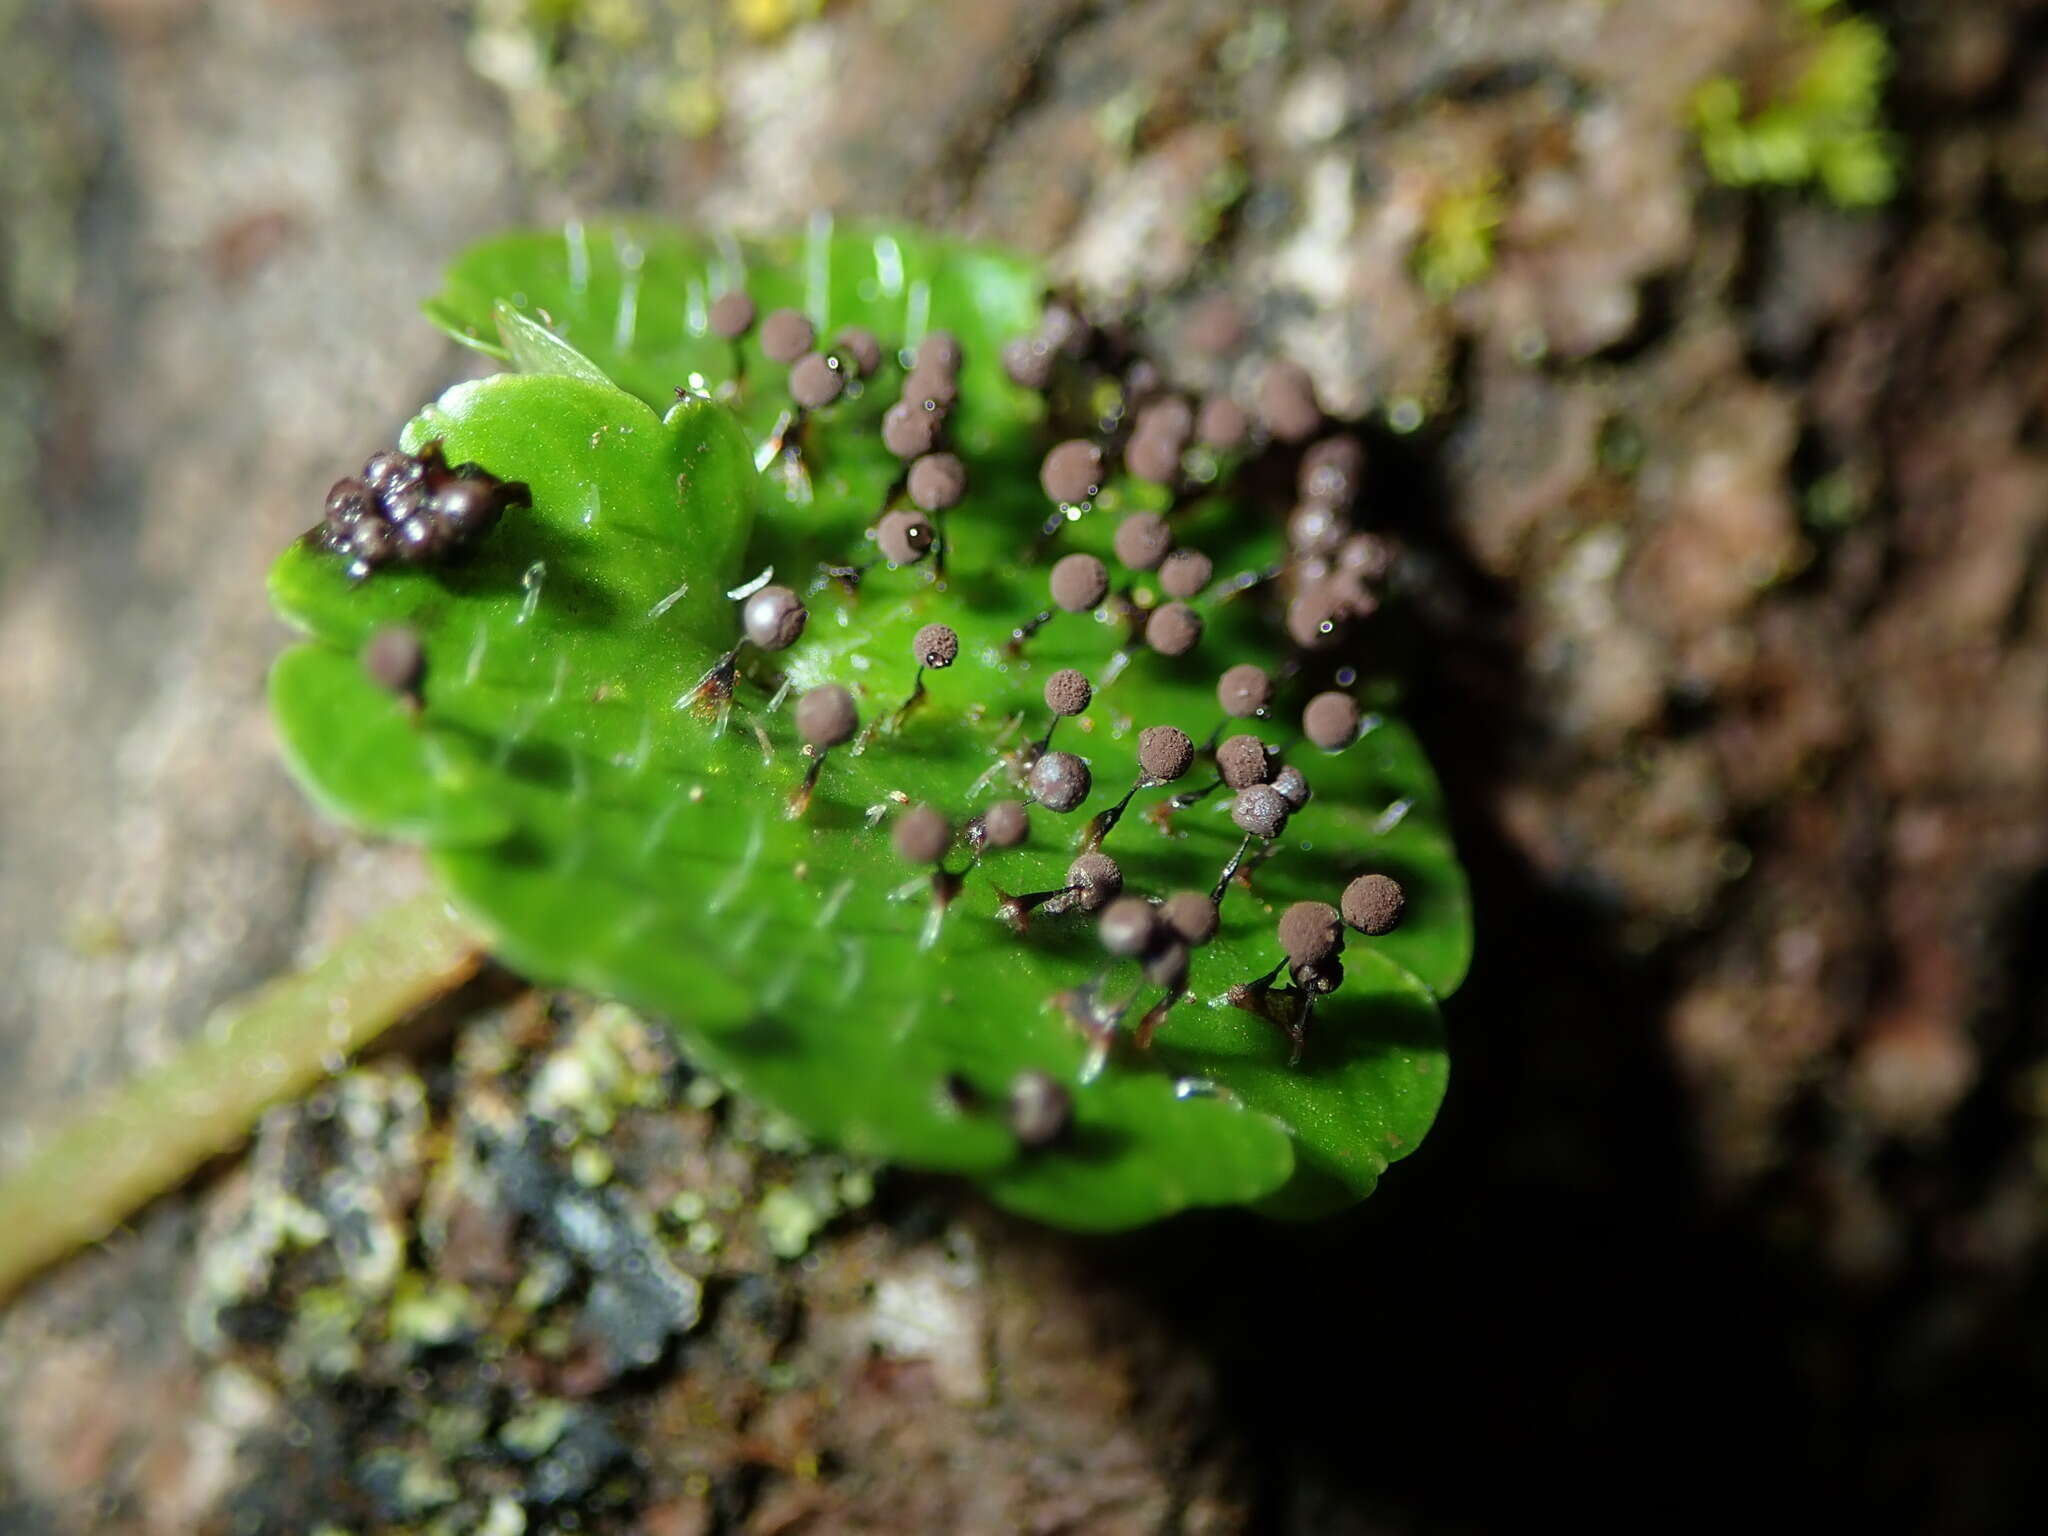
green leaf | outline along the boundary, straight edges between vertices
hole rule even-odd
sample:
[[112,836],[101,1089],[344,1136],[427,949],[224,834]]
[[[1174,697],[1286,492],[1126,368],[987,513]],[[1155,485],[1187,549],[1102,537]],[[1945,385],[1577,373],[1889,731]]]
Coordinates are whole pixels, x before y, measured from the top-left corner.
[[[540,979],[590,988],[669,1018],[702,1063],[850,1150],[977,1177],[1008,1207],[1077,1228],[1124,1227],[1191,1205],[1254,1202],[1300,1214],[1359,1197],[1428,1130],[1447,1077],[1436,999],[1457,985],[1470,958],[1469,911],[1436,784],[1412,736],[1383,712],[1348,751],[1325,755],[1295,740],[1309,673],[1252,730],[1288,750],[1316,791],[1252,882],[1225,897],[1220,938],[1195,954],[1192,991],[1144,1052],[1122,1041],[1099,1076],[1085,1077],[1088,1043],[1059,999],[1100,977],[1106,996],[1155,1000],[1130,961],[1106,968],[1087,917],[1043,917],[1021,938],[995,915],[999,894],[1060,886],[1082,824],[1134,782],[1137,730],[1173,722],[1201,742],[1220,721],[1213,680],[1231,662],[1284,658],[1264,587],[1225,599],[1226,576],[1267,566],[1280,548],[1272,523],[1215,494],[1174,513],[1176,536],[1216,559],[1203,644],[1179,661],[1140,649],[1119,664],[1120,625],[1064,614],[1012,656],[1005,642],[1043,604],[1049,561],[1075,548],[1105,553],[1119,513],[1159,493],[1120,483],[1048,540],[1036,471],[1044,406],[1001,376],[1000,344],[1035,324],[1038,278],[1016,260],[894,231],[742,246],[641,227],[495,240],[462,260],[429,311],[448,329],[531,368],[453,389],[406,430],[533,492],[468,559],[431,571],[392,569],[351,585],[339,559],[302,542],[273,574],[276,605],[312,639],[280,661],[273,690],[289,761],[322,804],[369,830],[423,840],[452,895],[509,961]],[[763,310],[796,301],[822,325],[868,324],[892,345],[938,325],[957,333],[967,356],[953,442],[970,466],[970,497],[946,517],[946,570],[872,568],[852,591],[824,582],[796,648],[747,662],[723,725],[687,704],[695,684],[737,637],[732,589],[765,567],[805,591],[824,565],[872,560],[865,536],[898,474],[875,429],[900,376],[896,363],[793,434],[798,451],[756,474],[756,452],[783,416],[782,371],[746,348],[733,387],[730,348],[704,334],[704,306],[739,271]],[[894,856],[889,829],[905,803],[928,802],[959,821],[1018,790],[998,752],[1043,730],[1043,678],[1069,664],[1098,680],[1097,700],[1055,742],[1091,760],[1095,793],[1073,817],[1033,809],[1032,841],[971,868],[928,948],[929,884]],[[1333,900],[1351,876],[1391,873],[1408,889],[1408,920],[1391,936],[1349,943],[1344,986],[1321,1003],[1300,1065],[1279,1028],[1225,998],[1278,960],[1273,922],[1291,900]],[[1171,790],[1143,790],[1107,843],[1136,893],[1208,888],[1239,839],[1221,793],[1177,813],[1167,834],[1143,814]],[[827,680],[853,688],[870,733],[825,761],[806,815],[786,809],[804,771],[788,700]],[[1029,1068],[1050,1073],[1074,1093],[1074,1134],[1043,1152],[1020,1149],[1001,1108],[1014,1078]],[[369,687],[353,657],[379,625],[404,621],[422,634],[429,664],[417,712]],[[959,631],[961,661],[926,677],[927,699],[889,728],[916,681],[910,637],[931,620]],[[668,407],[678,385],[715,394]],[[1366,679],[1360,697],[1391,698],[1384,680]]]
[[493,303],[493,316],[507,358],[519,373],[557,374],[607,384],[611,382],[601,369],[567,342],[538,322],[522,314],[505,300]]

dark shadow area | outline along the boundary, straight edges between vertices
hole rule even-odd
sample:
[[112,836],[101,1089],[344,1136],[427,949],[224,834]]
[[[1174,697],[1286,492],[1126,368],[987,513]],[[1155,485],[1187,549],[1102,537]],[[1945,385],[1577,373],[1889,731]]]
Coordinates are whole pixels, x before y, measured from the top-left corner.
[[[1971,1260],[1943,1236],[2030,1144],[2015,1092],[2039,1050],[2022,1021],[2042,1016],[2048,901],[2037,878],[1999,947],[2010,988],[1975,1029],[1986,1053],[1981,1080],[1942,1142],[1879,1155],[1883,1189],[1917,1247],[1880,1280],[1861,1281],[1827,1265],[1813,1230],[1783,1225],[1808,1189],[1717,1190],[1697,1154],[1700,1117],[1666,1051],[1663,1026],[1713,928],[1643,955],[1622,942],[1622,914],[1600,889],[1568,889],[1531,866],[1488,814],[1503,788],[1528,775],[1544,731],[1520,658],[1515,594],[1487,580],[1431,510],[1445,505],[1435,442],[1375,442],[1376,475],[1414,553],[1414,721],[1443,777],[1480,922],[1475,970],[1446,1009],[1454,1061],[1448,1100],[1428,1142],[1351,1215],[1304,1227],[1208,1213],[1112,1248],[1191,1341],[1215,1357],[1235,1427],[1252,1441],[1262,1480],[1257,1529],[1290,1533],[1513,1530],[1541,1512],[1590,1531],[1819,1527],[1875,1532],[2032,1531],[2048,1511],[2037,1433],[2048,1355],[2038,1264]],[[1778,1182],[1827,1179],[1828,1142],[1810,1133]],[[1819,1100],[1798,1110],[1809,1119],[1837,1112]]]

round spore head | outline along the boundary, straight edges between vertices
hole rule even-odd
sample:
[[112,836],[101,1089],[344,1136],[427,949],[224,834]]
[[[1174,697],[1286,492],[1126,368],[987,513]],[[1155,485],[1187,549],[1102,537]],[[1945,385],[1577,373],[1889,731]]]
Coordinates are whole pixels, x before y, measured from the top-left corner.
[[1321,502],[1304,500],[1291,510],[1286,521],[1286,531],[1290,548],[1296,556],[1329,556],[1334,554],[1352,530],[1340,510]]
[[1359,620],[1368,618],[1379,609],[1379,598],[1370,581],[1356,569],[1338,566],[1321,585],[1337,608],[1343,620]]
[[1066,612],[1088,612],[1097,607],[1109,593],[1108,569],[1098,557],[1083,553],[1066,555],[1052,566],[1049,578],[1049,589],[1055,605]]
[[888,407],[883,416],[881,432],[885,448],[899,460],[913,460],[932,451],[937,444],[942,424],[940,415],[915,402],[900,400]]
[[799,311],[791,308],[781,308],[769,313],[761,323],[760,340],[763,350],[771,360],[781,363],[793,363],[812,349],[815,339],[815,331],[809,319]]
[[1212,293],[1197,301],[1187,313],[1183,335],[1188,346],[1196,352],[1212,356],[1226,356],[1242,345],[1247,333],[1247,325],[1242,307],[1232,296],[1224,293]]
[[1182,656],[1193,650],[1200,640],[1203,628],[1201,617],[1184,602],[1166,602],[1153,610],[1146,620],[1145,641],[1154,651],[1169,657]]
[[807,622],[808,610],[792,588],[771,584],[745,598],[742,609],[742,628],[747,638],[762,650],[777,651],[786,649],[800,638]]
[[1087,439],[1070,439],[1057,445],[1048,452],[1041,465],[1040,484],[1047,497],[1056,503],[1074,504],[1086,501],[1098,491],[1104,479],[1104,458],[1099,445]]
[[1350,534],[1339,546],[1333,561],[1338,572],[1352,574],[1369,583],[1383,581],[1391,570],[1394,559],[1394,548],[1391,541],[1380,535],[1367,532]]
[[1123,877],[1121,869],[1114,859],[1098,851],[1082,855],[1071,864],[1067,872],[1067,885],[1075,889],[1078,907],[1085,912],[1099,911],[1120,895],[1123,888]]
[[1161,392],[1165,385],[1165,377],[1159,366],[1149,358],[1140,356],[1130,362],[1124,370],[1123,384],[1126,400],[1133,403],[1147,401]]
[[1316,401],[1313,383],[1306,370],[1292,362],[1283,360],[1269,365],[1259,382],[1257,403],[1260,417],[1274,438],[1289,443],[1305,441],[1322,423],[1322,413]]
[[417,691],[425,670],[425,652],[418,632],[408,625],[395,624],[381,627],[374,632],[362,650],[361,661],[364,672],[376,686],[390,693],[408,697]]
[[1297,966],[1318,965],[1336,955],[1343,947],[1343,929],[1338,910],[1325,902],[1304,901],[1291,904],[1281,916],[1278,925],[1279,942],[1290,963]]
[[1135,512],[1125,517],[1119,524],[1113,536],[1113,548],[1119,562],[1132,571],[1149,571],[1157,568],[1172,548],[1173,536],[1164,518],[1153,512]]
[[709,328],[712,334],[726,340],[736,340],[752,329],[756,316],[756,306],[751,297],[743,290],[728,290],[711,303],[708,316]]
[[1071,1128],[1073,1116],[1072,1098],[1067,1089],[1046,1072],[1030,1070],[1018,1074],[1011,1082],[1007,1107],[1009,1126],[1020,1147],[1031,1152],[1048,1148],[1062,1140]]
[[1361,487],[1365,464],[1364,448],[1357,438],[1345,433],[1317,440],[1305,450],[1298,469],[1297,487],[1304,500],[1322,503],[1346,512],[1356,503]]
[[807,745],[819,751],[842,745],[852,739],[858,727],[858,715],[852,695],[843,685],[825,684],[807,691],[798,697],[794,711],[795,724],[799,735]]
[[424,476],[424,466],[414,457],[400,450],[392,449],[379,452],[366,461],[361,478],[375,495],[383,498],[402,485],[416,482]]
[[989,847],[996,849],[1009,849],[1019,846],[1026,840],[1029,830],[1028,812],[1022,801],[1004,800],[992,804],[982,816],[983,825]]
[[1071,812],[1086,800],[1092,788],[1092,776],[1087,763],[1075,754],[1051,749],[1041,754],[1029,771],[1027,782],[1033,798],[1048,809],[1061,815]]
[[902,401],[922,405],[943,415],[958,401],[960,389],[957,376],[920,365],[905,378],[901,396]]
[[1158,573],[1161,587],[1168,597],[1183,600],[1195,597],[1207,587],[1213,575],[1213,563],[1208,555],[1192,549],[1178,549],[1169,554],[1161,564]]
[[1139,430],[1131,436],[1124,447],[1124,463],[1127,470],[1137,478],[1156,484],[1166,485],[1174,482],[1179,474],[1184,443],[1162,433]]
[[1114,956],[1131,957],[1143,954],[1153,947],[1161,930],[1157,911],[1140,896],[1122,896],[1104,908],[1097,922],[1097,935],[1105,951]]
[[950,331],[936,330],[927,334],[917,347],[914,362],[918,370],[930,369],[949,374],[957,374],[962,364],[962,349],[957,337]]
[[459,538],[467,538],[488,530],[499,517],[500,501],[496,488],[490,483],[477,479],[451,479],[433,491],[427,501],[427,512]]
[[800,357],[791,368],[789,384],[792,397],[797,404],[808,410],[822,409],[837,400],[844,389],[845,377],[835,358],[826,354],[810,352]]
[[1217,750],[1216,759],[1219,773],[1225,784],[1235,791],[1267,783],[1271,775],[1271,764],[1265,743],[1256,736],[1242,734],[1226,739]]
[[1212,396],[1204,401],[1197,414],[1195,426],[1195,439],[1205,446],[1219,452],[1231,452],[1243,447],[1249,437],[1250,427],[1249,417],[1242,407],[1226,396]]
[[1326,751],[1338,751],[1350,746],[1357,736],[1361,720],[1358,704],[1347,694],[1336,691],[1325,691],[1314,696],[1303,710],[1302,731],[1312,744]]
[[1272,786],[1286,799],[1293,810],[1298,811],[1304,808],[1312,798],[1312,790],[1302,770],[1289,764],[1281,768],[1271,779]]
[[1055,715],[1063,717],[1077,715],[1087,708],[1093,696],[1092,684],[1084,674],[1073,668],[1061,668],[1047,677],[1042,694],[1047,706]]
[[892,565],[909,565],[921,560],[932,549],[936,536],[934,525],[922,512],[897,510],[885,514],[876,524],[876,542],[883,556]]
[[942,623],[934,622],[922,626],[913,638],[912,649],[914,659],[922,666],[934,669],[947,669],[957,660],[960,649],[959,635],[952,627]]
[[856,376],[863,378],[871,376],[881,364],[883,354],[881,344],[873,331],[861,326],[848,326],[842,328],[834,337],[834,347],[850,361]]
[[1331,583],[1325,582],[1304,589],[1288,604],[1285,621],[1290,638],[1306,651],[1326,649],[1336,644],[1342,627],[1352,615],[1351,606],[1344,594]]
[[1176,781],[1185,775],[1194,760],[1194,746],[1187,734],[1174,726],[1153,726],[1139,732],[1138,755],[1141,772],[1154,783],[1167,783]]
[[378,499],[382,514],[394,525],[415,516],[424,506],[428,497],[424,480],[415,478],[401,481],[380,493]]
[[1228,668],[1219,678],[1216,691],[1219,706],[1228,717],[1241,719],[1253,717],[1270,704],[1273,694],[1273,681],[1264,670],[1250,663],[1240,663]]
[[348,530],[343,551],[362,566],[372,568],[388,563],[395,555],[395,541],[391,525],[379,516],[361,519]]
[[1052,349],[1075,359],[1085,357],[1093,344],[1095,337],[1094,328],[1071,302],[1056,299],[1046,305],[1042,315],[1039,336]]
[[1136,412],[1133,421],[1133,435],[1158,435],[1178,448],[1186,445],[1193,431],[1195,415],[1193,407],[1180,396],[1164,396],[1148,403]]
[[1053,349],[1037,336],[1015,338],[1005,345],[1001,354],[1002,365],[1007,376],[1020,387],[1034,391],[1043,391],[1051,383],[1055,369],[1056,355]]
[[324,509],[324,515],[330,528],[340,532],[365,516],[381,515],[376,508],[373,493],[364,481],[353,478],[346,478],[335,483],[328,493]]
[[435,563],[453,544],[454,534],[435,519],[421,511],[392,523],[398,558],[406,563],[424,565]]
[[1341,897],[1341,910],[1344,921],[1358,931],[1369,936],[1381,936],[1390,932],[1401,923],[1405,908],[1405,892],[1398,882],[1384,874],[1372,873],[1357,877],[1348,884]]
[[1318,963],[1296,967],[1292,971],[1295,980],[1304,990],[1320,995],[1326,995],[1335,991],[1341,986],[1345,975],[1342,960],[1333,956]]
[[1188,945],[1176,937],[1157,945],[1144,961],[1146,980],[1175,994],[1182,992],[1187,986],[1190,969],[1190,954]]
[[910,807],[898,821],[892,833],[892,843],[899,857],[911,864],[932,864],[942,860],[951,841],[952,830],[946,817],[931,806],[921,804]]
[[1271,840],[1283,832],[1291,811],[1284,797],[1268,784],[1254,784],[1238,792],[1231,813],[1233,822],[1242,830],[1262,839]]
[[921,456],[911,464],[907,478],[907,490],[912,502],[929,512],[945,511],[955,506],[963,499],[967,486],[967,474],[962,462],[954,453],[936,452]]
[[1182,890],[1170,895],[1161,908],[1161,915],[1165,923],[1180,940],[1191,947],[1202,947],[1215,937],[1219,926],[1219,913],[1207,893],[1191,890]]

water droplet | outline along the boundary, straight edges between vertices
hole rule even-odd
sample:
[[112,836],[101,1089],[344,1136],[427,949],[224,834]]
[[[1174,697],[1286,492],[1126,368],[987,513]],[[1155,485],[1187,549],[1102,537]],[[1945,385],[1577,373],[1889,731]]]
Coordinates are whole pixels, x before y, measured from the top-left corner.
[[930,285],[925,280],[919,279],[911,284],[908,291],[904,341],[905,345],[913,349],[922,340],[929,325],[930,297]]
[[588,245],[585,227],[581,219],[572,217],[565,222],[564,235],[568,266],[568,278],[572,292],[579,296],[584,294],[588,285],[590,267]]
[[536,560],[526,568],[520,579],[523,596],[515,623],[523,625],[529,621],[538,607],[546,574],[545,561]]
[[830,324],[830,271],[833,218],[828,212],[821,210],[813,213],[807,224],[805,254],[805,309],[815,324],[822,330]]
[[902,293],[904,284],[904,268],[900,245],[893,236],[881,235],[873,241],[873,251],[876,263],[876,279],[883,297],[894,298]]
[[643,255],[639,246],[629,244],[620,249],[623,278],[614,332],[614,347],[621,352],[631,350],[637,330],[637,312]]
[[771,565],[766,567],[752,579],[738,587],[727,591],[726,596],[733,601],[742,601],[772,582],[775,568]]

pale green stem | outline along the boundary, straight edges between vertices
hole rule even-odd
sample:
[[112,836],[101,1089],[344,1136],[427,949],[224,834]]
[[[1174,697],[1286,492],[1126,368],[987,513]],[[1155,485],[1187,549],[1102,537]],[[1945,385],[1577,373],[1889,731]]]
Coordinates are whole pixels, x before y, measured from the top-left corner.
[[43,1266],[107,1235],[154,1197],[176,1186],[201,1164],[241,1143],[265,1108],[298,1096],[403,1016],[468,980],[482,963],[482,939],[433,893],[388,909],[372,918],[305,972],[281,978],[219,1011],[170,1059],[52,1126],[21,1165],[0,1182],[0,1300]]

